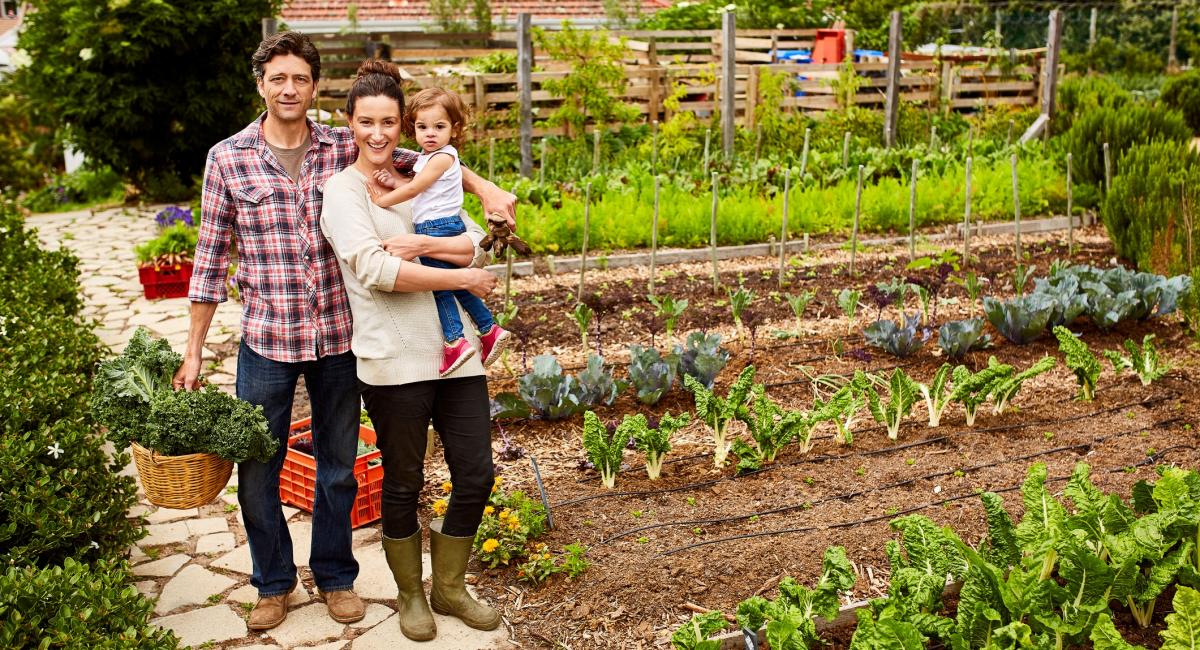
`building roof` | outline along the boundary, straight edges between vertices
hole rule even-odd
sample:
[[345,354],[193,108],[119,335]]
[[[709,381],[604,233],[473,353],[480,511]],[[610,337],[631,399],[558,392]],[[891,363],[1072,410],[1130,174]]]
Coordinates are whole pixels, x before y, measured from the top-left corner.
[[[300,28],[308,24],[347,23],[349,5],[357,6],[357,22],[384,23],[399,25],[414,25],[433,22],[429,0],[289,0],[282,12],[282,20],[290,26]],[[556,23],[566,19],[587,23],[607,21],[604,0],[558,0],[551,2],[532,0],[490,0],[493,22],[511,24],[519,13],[531,13],[535,23]],[[673,5],[671,0],[636,0],[625,5],[639,8],[642,13],[653,13]]]

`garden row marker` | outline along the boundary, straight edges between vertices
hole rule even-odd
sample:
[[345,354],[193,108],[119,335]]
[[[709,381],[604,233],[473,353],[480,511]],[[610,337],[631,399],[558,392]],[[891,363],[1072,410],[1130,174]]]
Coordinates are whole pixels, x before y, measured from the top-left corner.
[[650,257],[650,270],[649,293],[651,296],[655,295],[655,281],[656,263],[657,237],[659,225],[660,178],[656,175],[654,181],[654,196],[652,226],[651,248]]
[[707,170],[709,166],[711,133],[711,128],[705,130],[705,137],[703,155],[703,169]]
[[488,169],[489,180],[494,182],[495,176],[494,163],[495,165],[495,138],[489,138]]
[[1074,244],[1073,241],[1073,203],[1072,177],[1072,154],[1068,152],[1066,159],[1066,183],[1067,205],[1069,254],[1073,253]]
[[589,226],[590,218],[590,201],[591,183],[590,180],[587,184],[585,192],[585,204],[583,224],[583,231],[580,264],[580,279],[578,292],[576,297],[577,303],[582,302],[585,281]]
[[897,117],[898,113],[901,52],[901,15],[899,11],[892,11],[890,17],[888,47],[887,84],[885,103],[885,109],[883,129],[884,133],[884,144],[886,148],[893,148],[896,143]]
[[593,135],[593,153],[592,174],[594,175],[599,172],[600,164],[600,149],[602,133],[601,132],[601,125],[598,124],[594,126]]
[[851,132],[845,130],[843,142],[843,151],[842,160],[843,168],[848,167],[849,161],[849,153],[851,137]]
[[972,166],[972,157],[968,156],[966,159],[965,170],[965,200],[963,230],[963,264],[964,268],[969,265],[971,213],[971,188]]
[[864,170],[864,166],[860,164],[858,168],[857,186],[854,218],[851,239],[851,251],[849,273],[852,278],[855,274],[855,267],[857,248],[857,239],[860,219],[861,201],[863,188]]
[[517,16],[517,81],[519,101],[519,124],[520,176],[530,179],[532,171],[532,78],[533,56],[532,33],[532,14],[522,13]]
[[910,262],[915,259],[915,214],[917,178],[919,169],[919,161],[914,158],[910,178],[910,194],[909,217],[909,244]]
[[712,201],[710,225],[710,234],[711,256],[713,271],[713,289],[714,293],[718,291],[719,287],[719,280],[717,256],[717,220],[718,198],[718,176],[717,172],[712,172]]
[[539,178],[539,184],[544,185],[545,181],[545,172],[547,160],[547,139],[543,138],[540,142],[540,155]]
[[722,16],[721,71],[720,90],[723,148],[724,160],[732,160],[734,154],[735,136],[735,115],[736,111],[735,96],[737,91],[735,62],[736,52],[736,14],[732,11],[725,11]]
[[785,183],[783,197],[782,223],[780,243],[779,266],[779,270],[778,283],[781,288],[784,282],[784,272],[788,234],[789,199],[790,183],[790,167],[785,170]]
[[1015,234],[1015,253],[1018,264],[1022,258],[1021,235],[1021,216],[1019,195],[1018,174],[1018,157],[1015,152],[1011,157],[1012,179],[1015,224],[1014,222]]
[[1110,189],[1111,181],[1111,161],[1109,143],[1105,142],[1103,145],[1104,180],[1104,187],[1105,195],[1107,195]]
[[974,125],[969,125],[968,134],[967,152],[968,156],[973,156],[973,147],[975,132]]

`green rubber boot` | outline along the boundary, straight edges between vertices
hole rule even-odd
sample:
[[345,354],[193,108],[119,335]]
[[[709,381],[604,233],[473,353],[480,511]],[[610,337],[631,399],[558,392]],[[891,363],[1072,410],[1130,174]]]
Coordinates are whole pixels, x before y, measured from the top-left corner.
[[444,615],[454,616],[470,627],[480,630],[494,630],[500,625],[501,617],[498,611],[474,599],[466,590],[464,582],[466,567],[472,551],[473,537],[454,537],[441,534],[442,520],[438,519],[430,523],[430,542],[433,580],[430,595],[430,604],[434,612]]
[[414,534],[402,539],[383,538],[383,547],[386,559],[398,588],[397,605],[401,632],[406,637],[415,641],[426,641],[434,639],[436,635],[436,626],[424,592],[422,578],[421,535],[419,530]]

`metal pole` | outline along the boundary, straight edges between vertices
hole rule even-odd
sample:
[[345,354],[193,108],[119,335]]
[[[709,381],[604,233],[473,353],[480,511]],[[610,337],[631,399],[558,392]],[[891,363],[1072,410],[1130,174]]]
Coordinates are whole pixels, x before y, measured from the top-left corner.
[[1021,211],[1019,195],[1018,166],[1018,156],[1014,153],[1011,157],[1012,180],[1014,209],[1015,249],[1016,259],[1018,263],[1022,260],[1021,231]]
[[582,302],[585,283],[585,279],[587,264],[587,258],[589,227],[590,223],[590,200],[591,184],[590,180],[587,184],[585,192],[585,204],[583,224],[583,231],[580,262],[580,276],[578,293],[576,297],[578,302]]
[[910,195],[909,218],[909,242],[910,262],[915,259],[915,211],[917,191],[917,180],[919,169],[919,161],[914,158],[910,178]]
[[854,219],[852,228],[851,243],[851,251],[849,273],[852,278],[855,274],[855,270],[857,247],[857,241],[860,218],[861,204],[861,198],[863,189],[864,171],[864,166],[859,164]]
[[965,170],[965,200],[963,230],[963,267],[969,266],[970,237],[971,219],[971,190],[972,168],[972,157],[968,156],[966,159]]
[[718,176],[717,172],[713,172],[711,177],[712,179],[712,197],[710,227],[710,236],[711,258],[713,270],[712,280],[714,294],[719,290],[719,274],[717,256],[717,220],[718,198]]
[[532,78],[533,56],[531,13],[520,13],[517,18],[517,33],[518,65],[517,78],[519,111],[520,153],[520,175],[525,178],[531,178],[533,160],[532,151]]
[[660,178],[655,175],[654,184],[654,195],[651,246],[649,292],[651,296],[655,295],[656,260],[657,244],[657,237],[659,226],[660,184]]
[[783,196],[782,226],[781,228],[778,283],[781,288],[784,282],[784,273],[786,258],[786,249],[788,234],[789,200],[790,183],[790,168],[785,169],[785,184]]
[[732,11],[725,11],[722,16],[721,98],[723,153],[725,160],[731,160],[734,154],[735,134],[735,119],[736,70],[735,66],[736,48],[736,14]]

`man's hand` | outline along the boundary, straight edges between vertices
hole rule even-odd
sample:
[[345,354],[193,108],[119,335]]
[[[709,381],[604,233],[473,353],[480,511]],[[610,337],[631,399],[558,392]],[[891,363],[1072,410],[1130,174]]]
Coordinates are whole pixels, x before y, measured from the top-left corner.
[[426,254],[424,244],[426,240],[426,236],[413,234],[399,234],[383,241],[383,247],[386,252],[393,256],[401,259],[405,261],[412,261],[421,256]]
[[479,195],[483,208],[488,220],[504,221],[511,230],[516,231],[515,211],[517,196],[500,188],[491,182],[485,182],[481,188]]
[[463,288],[479,298],[485,298],[489,293],[495,289],[498,283],[498,278],[493,274],[482,269],[472,268],[466,268],[459,271],[464,274],[465,279]]
[[199,355],[186,355],[181,365],[173,377],[173,387],[177,390],[197,390],[200,386],[198,379],[201,366],[201,359]]

